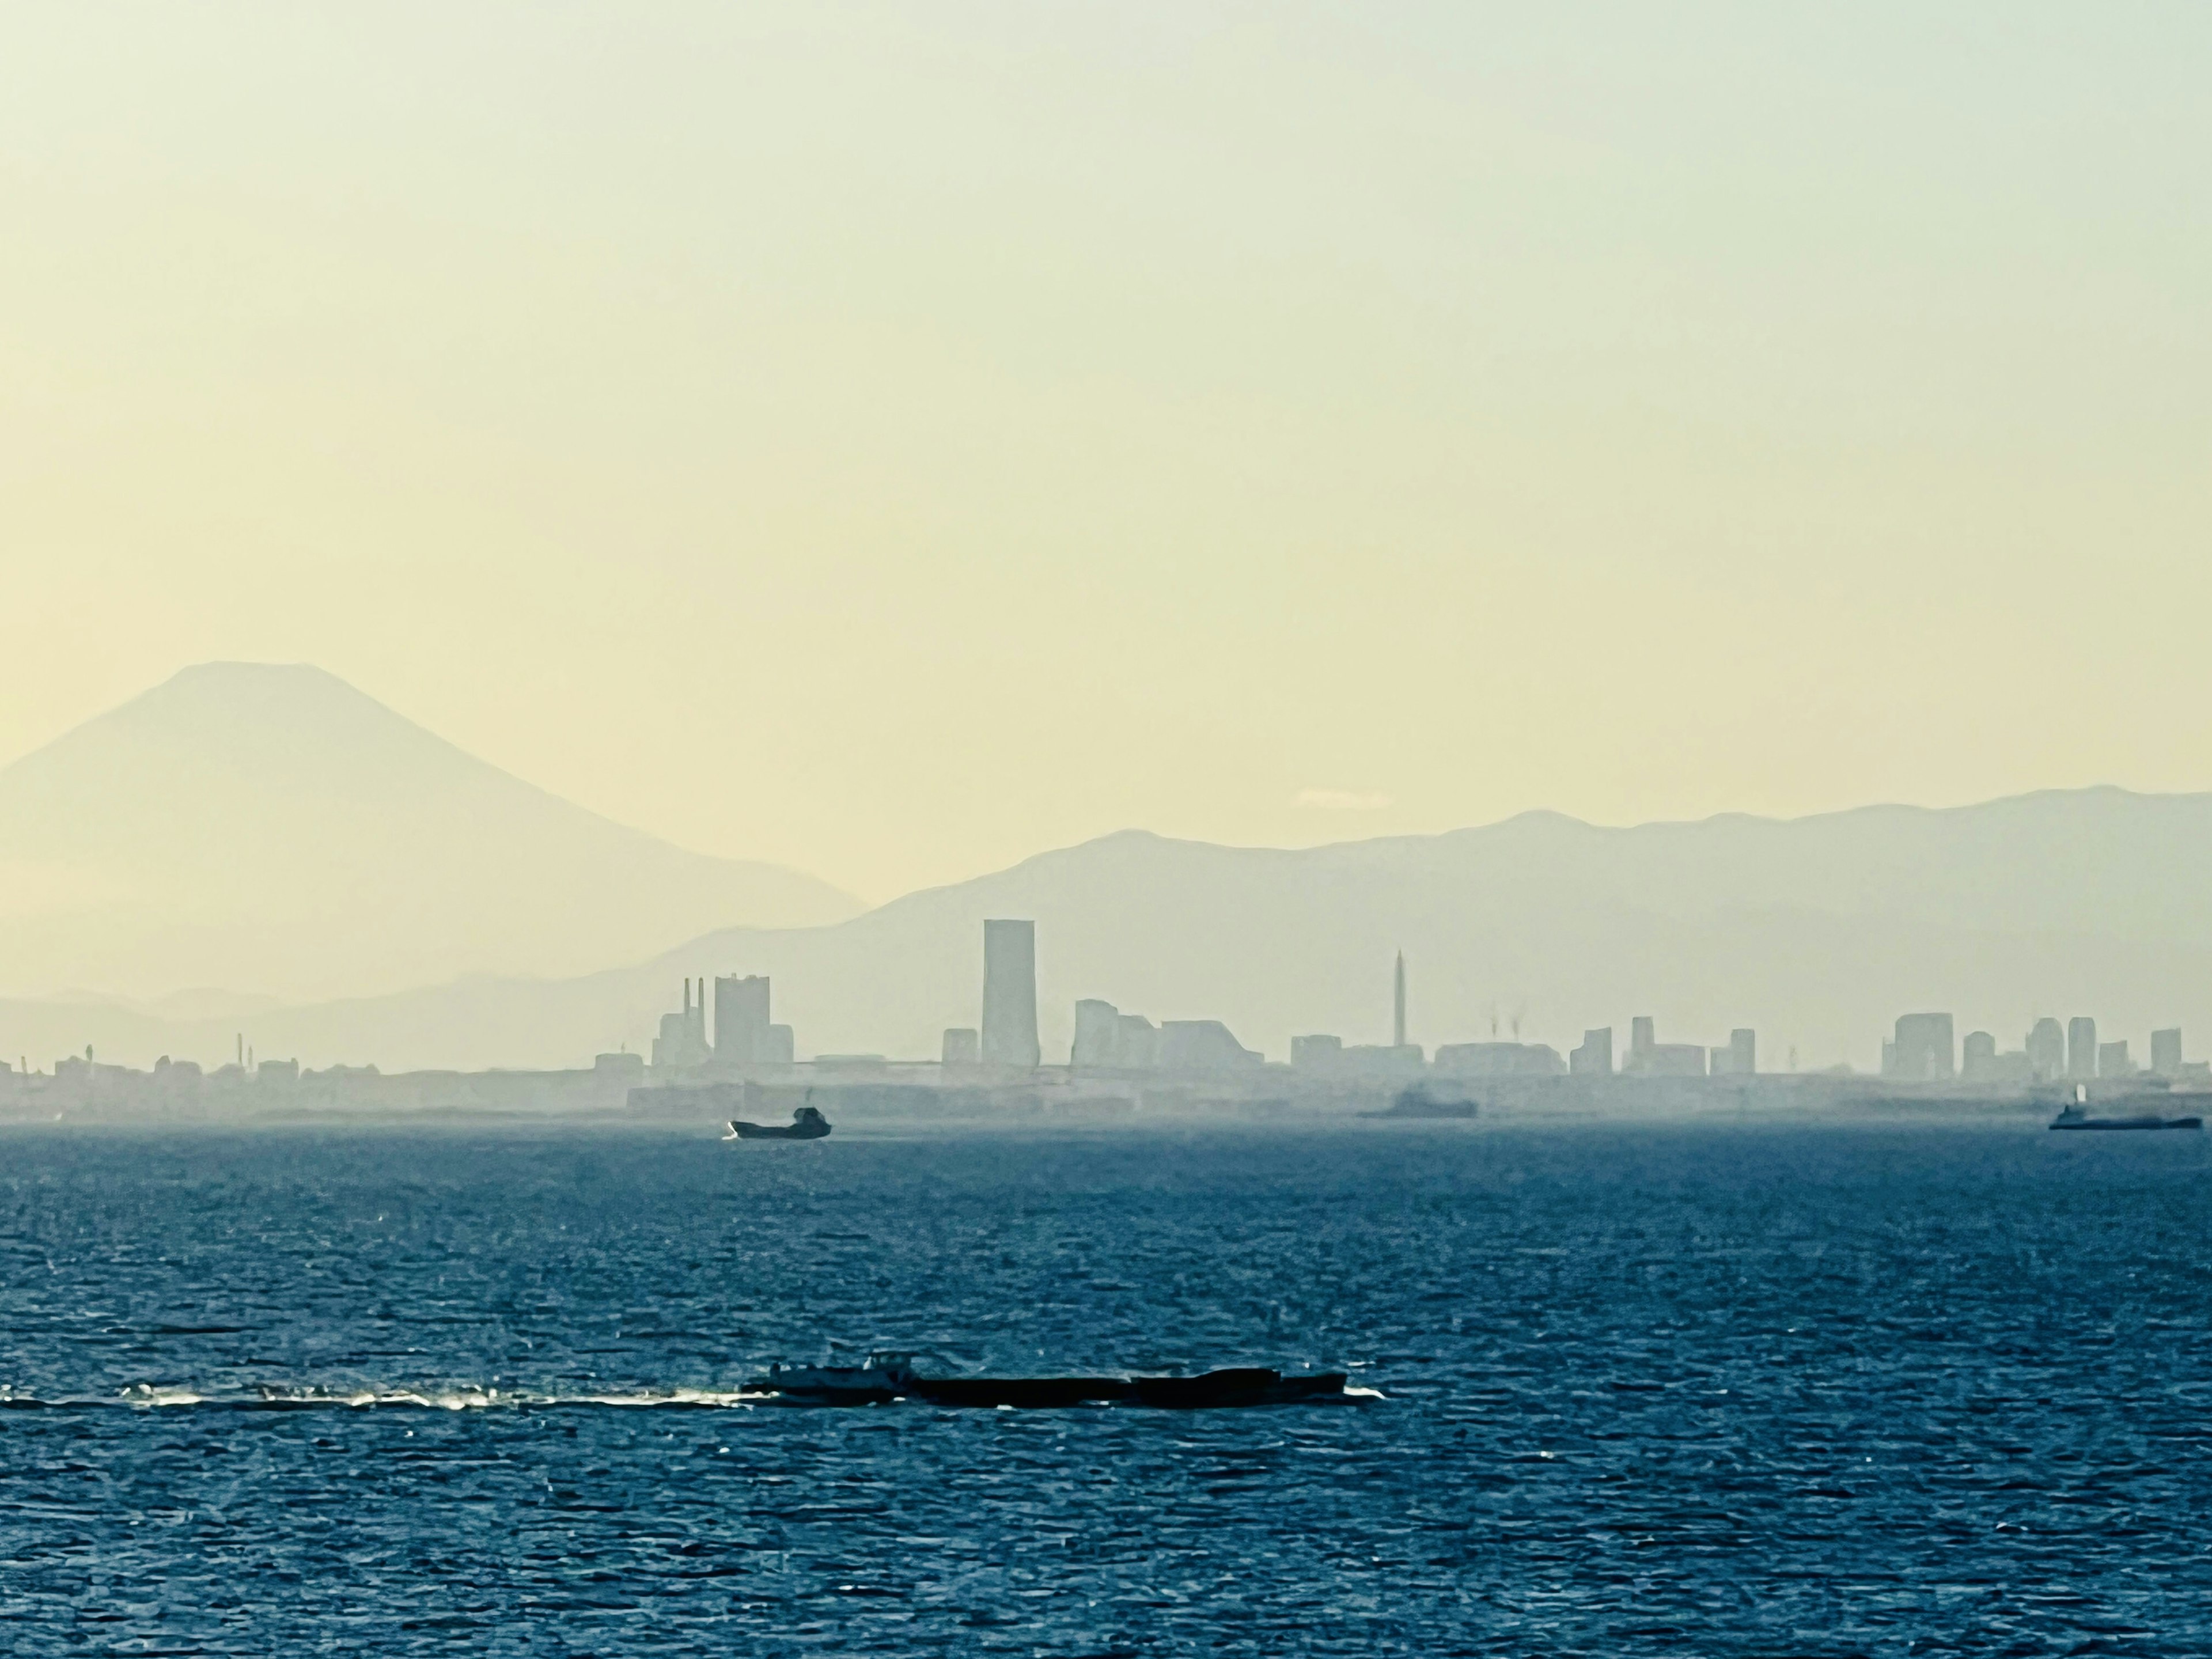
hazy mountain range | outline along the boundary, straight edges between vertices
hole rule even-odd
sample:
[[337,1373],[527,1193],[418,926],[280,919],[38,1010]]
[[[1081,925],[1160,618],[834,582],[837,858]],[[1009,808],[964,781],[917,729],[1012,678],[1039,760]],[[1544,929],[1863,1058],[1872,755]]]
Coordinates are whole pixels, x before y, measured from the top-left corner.
[[191,669],[0,770],[0,991],[21,994],[80,985],[106,993],[157,997],[198,986],[296,1000],[400,989],[470,973],[571,975],[658,952],[715,926],[805,926],[849,917],[859,904],[822,882],[786,869],[692,854],[582,810],[469,756],[330,675],[313,667],[212,664]]
[[[130,981],[141,988],[226,982],[186,939],[222,940],[231,962],[255,959],[241,943],[281,869],[293,979],[234,979],[257,988],[403,980],[409,964],[445,963],[435,982],[374,996],[288,1005],[0,1004],[0,1050],[42,1062],[91,1042],[113,1059],[226,1058],[238,1030],[264,1054],[400,1066],[575,1064],[620,1042],[642,1047],[686,975],[766,971],[802,1051],[934,1055],[942,1027],[976,1021],[985,916],[1036,918],[1046,1054],[1065,1055],[1073,1000],[1095,994],[1152,1018],[1218,1018],[1277,1058],[1302,1030],[1387,1041],[1391,954],[1408,955],[1413,1039],[1435,1043],[1521,1034],[1568,1047],[1585,1027],[1654,1013],[1667,1039],[1720,1042],[1735,1024],[1756,1026],[1766,1062],[1873,1061],[1881,1032],[1900,1011],[1942,1007],[2014,1044],[2035,1015],[2088,1012],[2139,1044],[2155,1024],[2212,1030],[2212,797],[2056,791],[1949,811],[1884,806],[1784,822],[1737,817],[1608,830],[1540,812],[1484,828],[1297,851],[1221,848],[1127,831],[842,919],[840,896],[793,873],[699,858],[599,820],[473,762],[313,670],[195,670],[150,696],[162,719],[88,744],[100,721],[0,775],[0,844],[15,856],[26,821],[41,825],[40,857],[142,872],[149,911],[172,870],[193,884],[197,929],[146,927]],[[94,824],[61,813],[64,783],[105,801],[130,799],[101,765],[154,771],[140,822]],[[258,732],[259,747],[228,758],[190,744],[194,732]],[[179,720],[182,693],[223,714],[222,720]],[[376,802],[378,830],[344,823],[360,800]],[[26,978],[13,941],[0,954],[6,978]],[[313,913],[316,867],[339,890]],[[40,949],[70,937],[55,912]],[[67,745],[71,769],[33,767]],[[185,849],[162,866],[153,852],[172,839]]]

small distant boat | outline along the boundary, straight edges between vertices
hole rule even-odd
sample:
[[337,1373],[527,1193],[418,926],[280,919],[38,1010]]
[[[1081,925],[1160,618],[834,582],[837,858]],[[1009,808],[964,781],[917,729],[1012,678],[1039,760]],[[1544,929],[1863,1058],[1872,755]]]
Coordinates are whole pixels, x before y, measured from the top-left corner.
[[1388,1109],[1358,1114],[1368,1119],[1467,1120],[1478,1116],[1478,1103],[1466,1097],[1435,1094],[1428,1086],[1418,1085],[1401,1091]]
[[2197,1131],[2203,1127],[2202,1116],[2191,1115],[2169,1117],[2154,1112],[2100,1117],[2089,1115],[2087,1110],[2087,1088],[2076,1085],[2075,1103],[2066,1106],[2047,1128],[2052,1131],[2105,1132],[2172,1130]]
[[819,1110],[808,1104],[794,1109],[792,1123],[787,1126],[763,1125],[743,1120],[729,1121],[730,1134],[724,1139],[749,1139],[806,1140],[828,1137],[833,1127]]
[[837,1406],[854,1406],[891,1403],[909,1393],[915,1379],[910,1356],[901,1353],[870,1353],[860,1366],[787,1366],[778,1362],[769,1372],[744,1384],[745,1393],[773,1393],[797,1403]]

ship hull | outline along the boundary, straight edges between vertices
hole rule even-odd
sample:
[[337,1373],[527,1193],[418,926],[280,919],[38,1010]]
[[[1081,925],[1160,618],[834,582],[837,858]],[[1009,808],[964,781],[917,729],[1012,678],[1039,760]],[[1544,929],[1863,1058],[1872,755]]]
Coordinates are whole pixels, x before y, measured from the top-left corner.
[[825,1138],[830,1132],[830,1127],[825,1123],[789,1126],[772,1126],[733,1120],[728,1124],[734,1138],[738,1139],[808,1140]]
[[2150,1118],[2086,1119],[2068,1122],[2055,1122],[2047,1127],[2053,1132],[2147,1132],[2166,1130],[2197,1131],[2202,1129],[2202,1119],[2197,1115],[2171,1119]]

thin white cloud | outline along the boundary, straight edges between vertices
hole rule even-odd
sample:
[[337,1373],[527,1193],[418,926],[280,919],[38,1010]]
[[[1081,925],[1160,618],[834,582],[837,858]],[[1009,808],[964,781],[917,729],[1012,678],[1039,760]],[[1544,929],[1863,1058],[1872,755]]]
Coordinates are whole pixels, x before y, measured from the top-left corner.
[[1385,793],[1324,787],[1308,787],[1299,791],[1294,799],[1294,805],[1302,807],[1332,811],[1372,811],[1386,809],[1394,804],[1394,797]]

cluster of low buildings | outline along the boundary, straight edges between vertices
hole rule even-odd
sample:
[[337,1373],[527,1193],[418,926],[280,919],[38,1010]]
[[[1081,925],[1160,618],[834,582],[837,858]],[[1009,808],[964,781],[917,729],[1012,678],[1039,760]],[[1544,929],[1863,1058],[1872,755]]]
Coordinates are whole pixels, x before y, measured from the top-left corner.
[[2078,1015],[2063,1025],[2054,1016],[2038,1018],[2018,1048],[2000,1050],[1993,1036],[1984,1030],[1967,1033],[1962,1044],[1955,1042],[1954,1017],[1947,1012],[1917,1012],[1899,1017],[1893,1036],[1883,1041],[1881,1073],[1885,1079],[1910,1083],[1964,1083],[1998,1086],[2151,1079],[2212,1085],[2212,1063],[2184,1060],[2181,1028],[2171,1027],[2151,1031],[2148,1067],[2138,1066],[2127,1039],[2100,1041],[2096,1019]]

